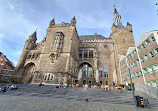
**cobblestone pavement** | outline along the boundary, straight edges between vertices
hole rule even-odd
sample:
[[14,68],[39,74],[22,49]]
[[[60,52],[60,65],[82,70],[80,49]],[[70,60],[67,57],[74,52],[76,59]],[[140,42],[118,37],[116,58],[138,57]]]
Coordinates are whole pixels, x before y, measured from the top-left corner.
[[132,105],[114,104],[103,103],[97,102],[91,102],[77,101],[63,100],[59,100],[48,98],[29,97],[15,96],[10,96],[6,95],[8,96],[0,96],[0,111],[158,111],[158,108],[147,108],[141,109],[143,108],[137,108]]
[[[54,86],[49,86],[39,87],[36,85],[19,85],[19,86],[18,90],[9,91],[5,93],[0,93],[0,111],[52,111],[102,111],[138,111],[158,111],[158,100],[146,95],[139,92],[135,94],[140,94],[144,97],[149,99],[150,106],[147,108],[142,109],[138,108],[138,109],[135,108],[131,93],[126,91],[118,92],[120,91],[115,90],[107,91],[99,89],[94,89],[74,88],[65,88],[67,89],[61,88],[57,88]],[[5,85],[0,83],[0,87],[4,87]],[[88,98],[88,102],[84,101]]]

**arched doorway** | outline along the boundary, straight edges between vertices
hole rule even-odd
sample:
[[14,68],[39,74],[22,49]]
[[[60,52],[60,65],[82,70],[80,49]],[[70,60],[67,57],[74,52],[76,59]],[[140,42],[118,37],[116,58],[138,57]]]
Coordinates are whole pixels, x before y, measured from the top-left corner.
[[25,64],[24,71],[25,69],[22,81],[25,83],[29,83],[27,84],[31,83],[33,78],[34,74],[36,68],[34,63],[32,61],[30,64],[29,62],[26,66]]
[[94,81],[94,73],[92,65],[86,62],[82,63],[79,67],[78,79],[80,82],[80,83],[85,85],[86,84],[92,84],[93,82],[91,81]]

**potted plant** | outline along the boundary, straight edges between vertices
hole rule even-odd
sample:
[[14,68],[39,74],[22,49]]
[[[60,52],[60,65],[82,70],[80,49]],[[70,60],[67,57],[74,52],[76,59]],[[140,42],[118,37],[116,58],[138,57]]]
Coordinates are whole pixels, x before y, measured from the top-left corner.
[[101,89],[101,83],[100,82],[98,83],[99,89]]
[[67,80],[67,87],[69,87],[70,81],[71,80]]
[[88,88],[91,88],[91,85],[93,84],[89,83]]

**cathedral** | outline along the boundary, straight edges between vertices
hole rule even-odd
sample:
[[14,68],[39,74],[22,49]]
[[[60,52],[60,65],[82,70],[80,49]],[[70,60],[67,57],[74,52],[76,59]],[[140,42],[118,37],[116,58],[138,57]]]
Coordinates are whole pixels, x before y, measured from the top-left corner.
[[26,83],[38,83],[43,82],[51,84],[60,84],[62,81],[65,85],[69,81],[74,84],[81,84],[79,85],[88,84],[96,85],[99,83],[103,85],[107,85],[112,88],[113,87],[120,84],[120,77],[119,62],[121,55],[126,55],[127,51],[129,47],[134,47],[135,45],[132,28],[131,24],[127,22],[127,26],[123,26],[121,20],[121,16],[118,12],[116,8],[114,8],[113,23],[111,28],[112,32],[109,37],[105,37],[96,33],[93,35],[78,35],[76,25],[77,21],[75,17],[72,18],[70,23],[63,22],[60,24],[56,24],[54,19],[50,22],[46,33],[46,37],[40,43],[36,43],[37,37],[36,32],[29,36],[25,43],[23,50],[16,67],[16,73],[20,80]]

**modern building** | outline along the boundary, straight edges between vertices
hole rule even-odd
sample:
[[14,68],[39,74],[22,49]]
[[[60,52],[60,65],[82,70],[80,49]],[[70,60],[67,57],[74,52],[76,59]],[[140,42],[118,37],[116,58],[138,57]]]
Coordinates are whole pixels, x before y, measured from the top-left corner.
[[29,36],[29,39],[25,43],[25,47],[24,45],[23,51],[19,60],[16,67],[16,72],[18,76],[22,76],[22,81],[26,83],[31,83],[29,82],[35,83],[44,82],[54,84],[58,84],[62,82],[66,83],[69,80],[74,83],[83,84],[90,84],[94,85],[100,82],[103,85],[107,84],[109,87],[113,87],[115,85],[120,84],[119,62],[121,55],[125,55],[129,47],[134,47],[135,45],[133,36],[132,25],[128,21],[126,27],[122,26],[121,17],[117,11],[114,7],[113,23],[112,28],[112,32],[109,37],[105,37],[96,33],[93,35],[81,35],[83,36],[78,35],[76,25],[77,22],[75,17],[73,17],[70,23],[63,22],[60,24],[55,24],[55,20],[50,21],[49,26],[46,33],[46,37],[40,43],[36,43],[37,37],[36,32]]
[[11,61],[4,55],[2,54],[4,53],[0,52],[0,81],[5,81],[9,80],[12,75],[15,74],[14,67],[15,69],[15,66],[13,62]]
[[130,79],[129,75],[128,68],[130,68],[131,75],[133,83],[139,83],[144,82],[144,83],[149,85],[153,87],[157,87],[158,85],[158,31],[152,31],[150,32],[149,32],[142,34],[138,43],[136,46],[137,47],[130,47],[128,50],[126,55],[122,55],[122,56],[119,63],[120,63],[120,70],[121,84],[125,84],[130,83]]

